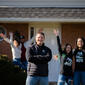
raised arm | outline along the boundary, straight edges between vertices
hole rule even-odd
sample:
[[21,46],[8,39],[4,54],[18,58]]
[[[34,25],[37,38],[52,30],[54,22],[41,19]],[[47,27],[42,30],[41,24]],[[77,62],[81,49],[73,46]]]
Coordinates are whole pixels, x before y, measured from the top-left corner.
[[11,32],[9,32],[10,38],[10,42],[13,42],[13,33]]
[[[35,35],[34,37],[31,37],[33,38],[25,42],[25,47],[28,48],[31,44],[32,43],[33,43],[35,39]],[[41,27],[38,31],[38,33],[43,32],[43,29]]]
[[1,33],[0,32],[0,36],[8,43],[10,43],[10,39],[7,38],[5,34]]
[[11,47],[14,47],[13,42],[13,33],[11,32],[8,34],[10,35],[10,39],[6,37],[6,35],[2,33],[0,33],[0,35],[5,41],[11,45]]
[[35,37],[31,37],[33,38],[29,40],[24,43],[26,48],[28,48],[31,44],[32,43],[34,42]]
[[59,33],[59,31],[56,31],[54,28],[54,34],[56,35],[57,39],[58,48],[60,55],[62,54],[62,50],[60,42]]

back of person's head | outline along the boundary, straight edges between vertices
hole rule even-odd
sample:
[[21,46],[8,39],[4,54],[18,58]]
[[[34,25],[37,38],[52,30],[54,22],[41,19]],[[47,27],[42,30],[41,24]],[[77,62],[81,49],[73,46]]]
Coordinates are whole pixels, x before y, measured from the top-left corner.
[[17,31],[15,31],[14,34],[14,38],[16,39],[20,39],[20,33]]
[[25,37],[26,36],[22,35],[21,34],[20,39],[25,39]]
[[24,43],[25,41],[25,36],[23,35],[21,35],[20,38],[21,43]]

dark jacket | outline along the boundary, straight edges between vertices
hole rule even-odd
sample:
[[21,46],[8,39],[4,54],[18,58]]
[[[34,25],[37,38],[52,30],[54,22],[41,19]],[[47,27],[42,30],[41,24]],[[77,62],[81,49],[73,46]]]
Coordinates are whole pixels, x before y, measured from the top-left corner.
[[43,44],[42,46],[38,46],[37,44],[33,44],[29,49],[29,53],[28,60],[29,63],[28,68],[28,75],[33,76],[48,76],[48,62],[51,60],[52,56],[51,50]]

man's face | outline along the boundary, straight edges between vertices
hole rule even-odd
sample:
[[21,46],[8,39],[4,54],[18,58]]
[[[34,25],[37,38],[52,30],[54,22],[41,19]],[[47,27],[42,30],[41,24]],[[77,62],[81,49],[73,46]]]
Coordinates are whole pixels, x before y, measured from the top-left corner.
[[21,39],[21,42],[24,43],[25,41],[25,39]]
[[36,41],[37,45],[41,45],[40,46],[44,43],[45,37],[41,34],[37,34],[36,37]]

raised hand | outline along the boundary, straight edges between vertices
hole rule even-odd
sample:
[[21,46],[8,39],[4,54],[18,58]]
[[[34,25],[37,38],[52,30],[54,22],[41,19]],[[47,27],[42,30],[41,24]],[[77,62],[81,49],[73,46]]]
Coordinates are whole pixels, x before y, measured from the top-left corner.
[[55,35],[58,36],[59,36],[59,30],[55,31],[57,30],[55,29],[53,30]]
[[43,32],[43,28],[41,28],[38,30],[38,34],[39,33]]
[[58,57],[59,56],[55,55],[52,57],[56,60],[58,60]]
[[13,33],[11,32],[8,33],[10,34],[8,35],[13,36]]
[[1,33],[0,32],[0,37],[5,38],[6,37],[5,34]]

